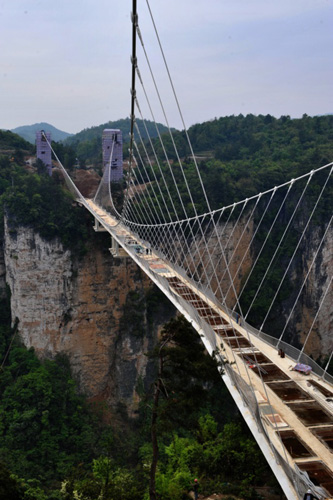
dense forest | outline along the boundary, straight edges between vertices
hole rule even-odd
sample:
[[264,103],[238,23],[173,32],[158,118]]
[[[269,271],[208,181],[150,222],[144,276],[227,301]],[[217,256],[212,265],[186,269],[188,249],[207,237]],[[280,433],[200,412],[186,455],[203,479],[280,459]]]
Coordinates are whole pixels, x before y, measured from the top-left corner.
[[[265,461],[241,419],[219,375],[215,361],[206,355],[198,336],[184,319],[178,318],[165,325],[156,348],[147,354],[156,365],[156,378],[149,391],[138,388],[141,399],[138,415],[134,420],[129,418],[124,407],[119,406],[117,417],[110,425],[106,416],[108,409],[100,405],[91,405],[77,390],[67,359],[59,354],[54,360],[39,361],[32,349],[27,350],[20,341],[17,322],[11,328],[10,293],[0,306],[0,500],[97,500],[148,499],[151,465],[158,456],[155,486],[160,500],[179,500],[187,498],[195,476],[199,481],[202,495],[218,492],[246,499],[257,498],[256,486],[268,485],[279,490]],[[213,208],[253,194],[332,161],[333,116],[310,117],[294,120],[287,116],[279,118],[249,115],[223,118],[191,127],[189,131],[194,151],[201,156],[200,169]],[[87,226],[58,176],[48,177],[38,162],[31,172],[25,168],[24,156],[32,153],[30,145],[11,132],[0,132],[0,198],[1,220],[5,212],[14,231],[17,224],[33,227],[45,238],[58,238],[77,255],[84,254]],[[74,136],[69,143],[55,145],[60,158],[70,170],[77,160],[100,170],[101,130],[95,130],[92,137],[87,129],[81,137]],[[183,132],[175,132],[175,140],[187,169],[199,211],[205,208],[197,182],[192,174],[193,168]],[[166,138],[168,153],[173,155],[171,142]],[[186,193],[179,178],[179,188]],[[163,300],[156,292],[155,300]]]
[[[85,250],[86,228],[85,221],[80,210],[73,205],[72,196],[62,187],[63,181],[56,175],[51,179],[47,174],[43,166],[36,162],[36,173],[28,173],[23,166],[11,161],[9,156],[1,156],[0,161],[0,215],[1,219],[0,232],[3,233],[3,216],[5,212],[9,222],[13,227],[18,224],[33,227],[43,238],[50,239],[59,237],[66,248],[70,249],[76,254],[83,254]],[[38,173],[39,166],[42,172]]]
[[0,130],[0,158],[2,156],[12,162],[16,161],[22,164],[25,156],[33,153],[34,148],[31,144],[21,137],[13,132]]
[[[188,133],[200,170],[212,210],[256,194],[332,161],[333,153],[333,115],[311,117],[306,115],[299,119],[291,119],[288,115],[277,118],[270,115],[241,115],[224,117],[190,127]],[[101,143],[103,129],[108,126],[122,129],[124,145],[124,158],[128,157],[128,138],[130,122],[126,119],[85,130],[69,138],[63,143],[54,144],[55,150],[66,168],[72,169],[77,162],[84,167],[91,166],[101,173],[102,162]],[[206,211],[206,207],[187,141],[185,132],[173,131],[173,140],[177,148],[176,152],[169,134],[163,126],[158,124],[168,158],[173,161],[173,171],[186,206],[189,201],[184,182],[177,165],[180,160],[183,164],[198,213]],[[155,124],[147,121],[147,126],[157,158],[164,164],[164,171],[166,178],[171,176],[166,164],[166,158],[160,142],[156,138]],[[160,177],[151,145],[147,142],[146,147],[153,162],[156,176]],[[138,120],[142,138],[147,138],[142,121]],[[181,215],[181,208],[176,202],[177,211]],[[143,181],[147,178],[142,171]]]
[[[154,430],[159,442],[159,457],[156,478],[156,490],[160,499],[179,500],[186,498],[195,477],[199,477],[201,492],[205,494],[218,491],[248,499],[257,497],[254,487],[265,485],[278,489],[266,462],[241,420],[217,371],[216,363],[207,355],[197,335],[186,321],[181,318],[172,321],[165,325],[160,341],[153,352],[146,354],[157,360],[163,359],[164,370],[148,392],[141,392],[141,403],[137,419],[129,419],[124,408],[118,407],[118,417],[109,425],[103,417],[107,409],[102,406],[89,405],[83,396],[78,394],[70,372],[68,360],[59,354],[53,361],[40,362],[32,349],[28,350],[20,343],[16,325],[11,329],[9,325],[8,304],[5,300],[1,305],[0,355],[2,360],[0,376],[0,498],[10,500],[68,500],[74,498],[120,500],[147,498],[151,463],[153,459],[153,446],[151,442],[152,414],[156,416]],[[161,379],[163,383],[159,405],[156,405],[155,387]]]
[[[58,154],[63,157],[64,165],[68,168],[74,165],[73,158],[82,166],[93,165],[96,169],[100,171],[102,159],[101,144],[103,130],[108,128],[119,129],[122,131],[125,158],[128,154],[128,149],[131,124],[130,119],[126,118],[110,122],[97,126],[86,129],[68,138],[61,144],[55,145]],[[158,134],[156,127],[161,135],[167,131],[167,127],[161,124],[154,125],[154,122],[148,121],[143,122],[139,118],[136,123],[141,136],[145,141],[150,137],[155,138]]]
[[44,122],[40,122],[32,125],[22,126],[12,129],[11,131],[19,135],[32,144],[35,144],[36,134],[37,131],[44,130],[50,132],[52,137],[54,141],[63,141],[72,134],[64,132],[49,124]]
[[[199,167],[212,209],[218,208],[261,192],[330,162],[333,156],[333,115],[317,117],[304,116],[300,119],[291,119],[288,115],[278,119],[271,116],[240,115],[216,119],[190,128],[188,132],[194,152],[198,157]],[[181,195],[186,205],[190,200],[180,172],[176,167],[179,159],[183,162],[186,176],[191,187],[191,191],[198,213],[204,213],[207,209],[186,140],[184,131],[173,134],[178,153],[177,157],[169,135],[163,136],[168,157],[174,159],[173,169]],[[156,142],[155,149],[160,159],[164,159],[160,144]],[[164,175],[170,176],[167,167]],[[177,206],[177,209],[182,216],[181,207]],[[156,170],[157,178],[160,173]]]

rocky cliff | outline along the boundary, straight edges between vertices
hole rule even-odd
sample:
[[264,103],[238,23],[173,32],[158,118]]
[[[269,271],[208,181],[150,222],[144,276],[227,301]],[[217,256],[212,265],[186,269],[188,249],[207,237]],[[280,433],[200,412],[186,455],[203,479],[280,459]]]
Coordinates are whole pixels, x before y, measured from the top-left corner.
[[[322,231],[318,228],[311,235],[311,239],[307,243],[306,250],[303,254],[302,261],[302,284],[304,281],[304,292],[301,300],[298,306],[294,326],[296,332],[299,332],[299,337],[302,343],[303,343],[309,333],[306,352],[316,358],[321,356],[326,357],[333,351],[333,289],[332,285],[333,267],[333,229],[331,228],[327,233],[324,243],[320,248],[318,253],[318,257],[313,261],[313,257],[323,236]],[[319,309],[318,317],[316,315]],[[307,273],[309,276],[307,280]]]
[[[114,259],[108,251],[109,241],[106,235],[92,233],[87,254],[80,260],[73,257],[58,240],[46,241],[30,228],[12,226],[5,220],[4,254],[0,256],[0,290],[4,291],[6,282],[11,290],[12,319],[19,318],[19,332],[26,347],[33,346],[40,357],[52,358],[58,353],[64,353],[69,357],[73,372],[81,390],[93,400],[104,401],[111,407],[122,401],[131,411],[135,411],[138,396],[137,389],[140,384],[150,384],[150,368],[146,354],[154,343],[159,328],[175,311],[165,303],[159,305],[157,310],[153,311],[149,302],[156,292],[149,280],[130,258]],[[307,345],[314,358],[327,355],[333,349],[332,340],[333,319],[331,307],[332,299],[332,286],[328,291],[314,327],[310,328],[313,318],[329,284],[332,272],[333,236],[332,231],[319,253],[315,264],[312,268],[301,299],[298,304],[292,328],[294,338],[303,340],[311,329],[311,337]],[[307,243],[302,265],[304,278],[310,265],[310,256],[320,240],[320,234],[314,232]],[[234,261],[236,266],[242,258],[242,247],[246,248],[253,229],[250,224],[243,243],[239,247],[239,254]],[[251,255],[242,262],[239,280],[235,282],[238,288],[241,279],[251,265]],[[236,244],[228,250],[234,251]],[[295,267],[295,280],[298,271]],[[224,290],[227,284],[221,283]],[[213,279],[212,286],[217,286]]]
[[[281,302],[276,301],[269,319],[265,324],[263,331],[275,337],[279,337],[283,331],[282,340],[292,344],[299,348],[305,344],[304,352],[316,359],[325,359],[333,351],[333,311],[331,306],[333,299],[333,292],[331,279],[333,272],[333,231],[330,227],[322,241],[324,229],[318,225],[301,243],[299,251],[291,262],[290,270],[285,280],[287,291]],[[218,234],[222,236],[220,245],[214,231],[204,237],[209,241],[208,247],[201,238],[191,245],[193,255],[198,247],[206,269],[205,273],[200,269],[202,279],[206,283],[208,275],[210,286],[221,301],[232,308],[235,304],[235,292],[239,294],[244,281],[256,260],[256,254],[253,247],[249,250],[255,229],[254,220],[247,222],[245,218],[241,218],[235,227],[231,222],[217,225]],[[289,263],[290,255],[279,261],[282,276]],[[261,320],[259,324],[251,323],[259,329],[261,325]],[[224,262],[228,262],[227,270]],[[246,307],[243,312],[248,312]]]
[[[12,227],[5,220],[4,255],[5,272],[1,273],[11,289],[11,308],[13,320],[19,318],[19,332],[24,343],[28,348],[32,346],[40,357],[52,358],[58,353],[64,353],[69,357],[73,373],[80,387],[91,399],[107,401],[111,407],[122,401],[131,410],[135,410],[137,383],[147,380],[148,361],[146,353],[152,346],[159,326],[157,319],[147,320],[151,283],[130,258],[114,259],[108,251],[108,240],[104,235],[92,233],[92,242],[86,255],[82,260],[73,259],[69,251],[65,251],[59,240],[46,241],[30,228]],[[170,312],[160,316],[162,321],[168,319]],[[99,238],[103,238],[103,244],[98,244]]]

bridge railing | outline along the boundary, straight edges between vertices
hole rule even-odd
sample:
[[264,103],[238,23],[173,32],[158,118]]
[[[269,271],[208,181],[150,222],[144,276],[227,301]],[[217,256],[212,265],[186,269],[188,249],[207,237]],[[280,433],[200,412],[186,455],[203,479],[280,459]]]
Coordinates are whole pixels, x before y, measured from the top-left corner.
[[[328,373],[321,367],[309,356],[295,347],[255,328],[247,322],[241,319],[243,328],[248,332],[254,335],[262,340],[266,343],[278,349],[282,349],[288,357],[295,362],[299,362],[311,366],[313,372],[320,377],[327,381],[328,383],[333,384],[333,376]],[[174,263],[168,262],[169,266],[173,268],[175,272],[189,282],[208,299],[219,308],[225,311],[227,315],[237,321],[238,317],[237,313],[221,304],[213,293],[211,289],[204,284],[199,283],[190,278],[180,266]],[[200,326],[203,330],[207,331],[206,328],[207,323],[199,316],[195,308],[179,296],[176,297],[181,303],[182,307]],[[155,278],[159,280],[164,288],[168,289],[169,293],[175,296],[174,292],[169,286],[168,281],[155,273]],[[65,170],[64,170],[66,182],[71,186],[71,191],[81,196],[74,183]],[[168,261],[165,255],[161,251],[154,249],[154,254],[162,260]],[[132,232],[139,242],[140,241],[148,247],[151,246],[149,242],[143,241],[139,235]],[[214,331],[210,336],[209,341],[215,350],[216,340],[213,340]],[[149,275],[151,271],[147,262],[141,259],[141,264],[147,268]],[[131,253],[130,249],[126,248],[127,252]]]
[[289,479],[298,494],[299,498],[302,498],[305,492],[310,488],[314,491],[315,489],[316,496],[321,499],[325,498],[326,494],[322,488],[318,487],[314,487],[307,474],[300,470],[300,469],[289,464],[287,460],[281,455],[272,442],[263,423],[261,410],[255,395],[252,389],[243,379],[240,375],[227,364],[224,368],[232,382],[240,394],[244,403],[251,413],[256,423],[258,430],[265,438],[274,456],[276,461],[282,468],[285,474]]
[[[311,366],[313,372],[320,377],[327,381],[328,383],[333,384],[333,376],[328,373],[314,360],[309,356],[303,352],[301,352],[298,348],[256,329],[251,325],[243,320],[242,321],[242,325],[246,331],[254,335],[262,340],[266,343],[278,349],[282,349],[287,356],[291,358],[294,362],[301,363]],[[236,313],[235,313],[229,309],[227,313],[236,320],[237,318]]]
[[[291,345],[257,329],[242,319],[242,325],[246,331],[254,335],[262,340],[266,343],[278,349],[282,349],[288,357],[289,357],[295,362],[299,362],[311,366],[313,372],[320,377],[327,381],[328,383],[333,384],[333,376],[328,373],[309,356],[294,346]],[[220,309],[224,310],[229,317],[237,321],[238,317],[237,313],[221,304],[211,290],[203,284],[195,282],[191,279],[181,267],[173,263],[171,267],[181,276],[187,281],[192,283],[194,287],[198,289],[207,298]],[[162,260],[166,259],[165,255],[161,252],[153,250]],[[202,323],[202,318],[198,316],[195,309],[191,308],[191,316],[196,315],[200,319],[200,323]],[[182,301],[184,309],[188,309],[186,301]]]
[[[252,414],[254,415],[258,407],[258,403],[255,395],[252,389],[235,370],[233,370],[229,364],[224,364],[224,368],[234,385],[240,393],[244,402],[249,409],[251,409]],[[259,420],[258,422],[256,418],[257,424],[259,424]],[[258,430],[262,430],[259,427]]]

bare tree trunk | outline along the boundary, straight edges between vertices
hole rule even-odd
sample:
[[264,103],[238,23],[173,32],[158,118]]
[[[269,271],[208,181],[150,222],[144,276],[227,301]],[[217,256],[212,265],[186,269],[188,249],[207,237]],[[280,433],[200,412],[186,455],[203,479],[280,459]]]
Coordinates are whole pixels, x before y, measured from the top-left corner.
[[174,332],[164,338],[164,340],[160,346],[158,357],[159,361],[158,376],[155,386],[151,422],[151,434],[153,453],[150,472],[149,489],[149,496],[150,500],[156,500],[156,486],[155,481],[159,451],[157,435],[158,412],[159,400],[161,393],[167,398],[168,398],[167,392],[163,380],[163,372],[165,356],[163,349],[172,339],[175,334]]
[[[149,492],[149,496],[150,500],[156,500],[155,481],[159,450],[158,446],[157,433],[158,408],[160,392],[161,392],[161,380],[162,379],[158,378],[155,388],[151,424],[151,437],[152,441],[153,453],[151,467],[150,471]],[[160,364],[161,366],[161,359]]]

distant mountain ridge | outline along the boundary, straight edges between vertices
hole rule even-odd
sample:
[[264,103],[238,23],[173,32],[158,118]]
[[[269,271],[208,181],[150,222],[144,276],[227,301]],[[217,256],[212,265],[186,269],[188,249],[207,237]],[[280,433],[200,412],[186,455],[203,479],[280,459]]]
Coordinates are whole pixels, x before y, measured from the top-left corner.
[[[76,144],[84,141],[101,140],[102,134],[104,129],[109,128],[120,129],[123,134],[123,142],[129,142],[130,124],[130,118],[125,118],[114,121],[110,121],[104,124],[85,129],[75,134],[71,134],[60,130],[48,123],[44,122],[17,127],[10,130],[32,144],[35,144],[36,131],[43,130],[47,132],[51,132],[52,141],[59,142],[65,142],[70,145]],[[158,135],[156,128],[155,123],[148,120],[144,122],[150,137],[155,137]],[[144,126],[142,120],[138,119],[137,122],[142,138],[147,140],[148,136]],[[168,131],[168,128],[164,125],[159,123],[157,124],[160,134],[164,133]],[[175,131],[174,127],[172,130]]]
[[35,144],[36,131],[44,130],[51,133],[51,137],[53,141],[59,142],[64,140],[71,136],[72,134],[62,131],[51,125],[45,122],[40,122],[42,123],[37,123],[32,125],[28,125],[17,127],[11,130],[11,132],[15,133],[23,138],[32,144]]
[[[129,142],[129,137],[131,125],[131,122],[129,118],[114,120],[100,125],[85,129],[74,135],[71,135],[65,142],[70,145],[86,141],[92,141],[97,140],[101,141],[102,135],[104,129],[121,129],[124,143]],[[164,125],[160,123],[155,124],[155,123],[149,120],[145,120],[137,119],[136,122],[139,129],[141,137],[145,140],[149,137],[153,138],[158,136],[156,125],[157,125],[160,134],[167,132],[168,128]],[[173,128],[170,130],[174,131],[177,130]],[[145,129],[147,128],[148,134]]]
[[10,131],[0,130],[0,154],[7,154],[12,151],[13,152],[16,150],[20,150],[31,153],[34,149],[31,144],[17,134]]

